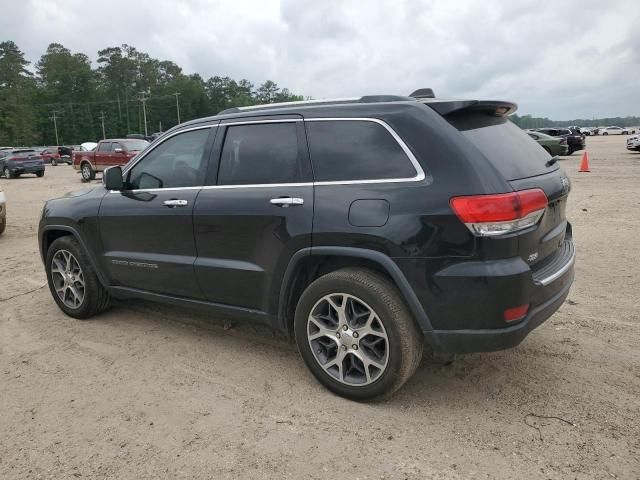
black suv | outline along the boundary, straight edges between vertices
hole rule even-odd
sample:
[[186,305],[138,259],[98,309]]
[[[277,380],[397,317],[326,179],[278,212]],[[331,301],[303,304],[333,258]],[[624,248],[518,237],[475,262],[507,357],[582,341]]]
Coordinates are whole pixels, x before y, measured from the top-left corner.
[[106,309],[112,297],[134,297],[205,309],[215,315],[241,317],[265,323],[294,336],[304,361],[320,382],[338,394],[359,400],[390,394],[410,378],[420,362],[424,346],[444,359],[455,353],[498,350],[513,347],[561,306],[574,279],[574,251],[570,225],[564,217],[570,183],[556,161],[505,116],[516,109],[512,103],[488,101],[455,101],[394,96],[377,96],[354,99],[239,108],[174,127],[122,168],[107,169],[101,185],[46,202],[40,224],[39,242],[51,292],[58,306],[71,317],[88,318]]

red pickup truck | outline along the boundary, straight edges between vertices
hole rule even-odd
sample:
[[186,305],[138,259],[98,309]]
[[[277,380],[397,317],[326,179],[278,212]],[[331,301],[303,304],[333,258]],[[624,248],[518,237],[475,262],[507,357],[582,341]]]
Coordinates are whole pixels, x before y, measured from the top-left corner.
[[73,168],[80,171],[83,181],[87,182],[94,179],[96,172],[103,172],[107,167],[114,166],[123,166],[138,153],[146,148],[150,144],[146,140],[136,139],[106,139],[99,142],[94,151],[79,151],[73,152]]

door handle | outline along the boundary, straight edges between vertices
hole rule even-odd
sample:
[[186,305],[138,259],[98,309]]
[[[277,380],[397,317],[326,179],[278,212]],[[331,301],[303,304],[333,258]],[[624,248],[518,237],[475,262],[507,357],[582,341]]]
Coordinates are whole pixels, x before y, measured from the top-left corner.
[[283,197],[279,198],[274,198],[270,200],[271,204],[285,208],[290,206],[303,205],[305,200],[301,198]]
[[164,205],[168,207],[183,207],[188,205],[188,201],[187,200],[177,199],[171,199],[163,202]]

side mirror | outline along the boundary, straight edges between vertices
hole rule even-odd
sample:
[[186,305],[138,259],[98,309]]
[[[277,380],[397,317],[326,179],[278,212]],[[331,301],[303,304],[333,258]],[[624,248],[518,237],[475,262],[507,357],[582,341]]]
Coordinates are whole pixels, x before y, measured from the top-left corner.
[[121,166],[113,166],[104,170],[103,175],[103,184],[107,190],[120,191],[124,189],[124,184],[122,170]]
[[114,153],[120,154],[124,153],[124,150],[121,148],[115,148],[114,151]]

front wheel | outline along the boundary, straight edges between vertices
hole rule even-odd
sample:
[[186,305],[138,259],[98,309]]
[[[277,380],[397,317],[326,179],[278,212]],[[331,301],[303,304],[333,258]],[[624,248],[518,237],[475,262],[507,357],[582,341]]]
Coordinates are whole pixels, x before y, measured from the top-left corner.
[[81,168],[81,173],[83,182],[88,182],[94,179],[95,177],[95,171],[91,166],[90,164],[86,163],[84,163]]
[[39,178],[44,176],[44,171],[38,171],[40,172],[36,172],[36,176],[39,177]]
[[10,168],[5,167],[3,170],[3,174],[5,178],[9,179],[13,178],[13,175],[9,169]]
[[378,397],[387,397],[397,390],[413,375],[422,357],[423,337],[395,285],[385,277],[373,271],[355,268],[345,268],[325,275],[317,279],[303,292],[296,309],[294,328],[297,345],[306,364],[316,378],[328,389],[341,396],[356,400],[368,400]]
[[50,163],[52,167],[53,166],[57,166],[57,162],[56,159],[52,158]]
[[607,136],[608,134],[609,133],[606,132],[602,133],[603,136]]
[[100,282],[86,253],[75,238],[71,236],[64,236],[54,241],[46,253],[46,270],[49,289],[55,301],[60,309],[69,316],[80,319],[89,318],[107,309],[110,302],[110,296]]

